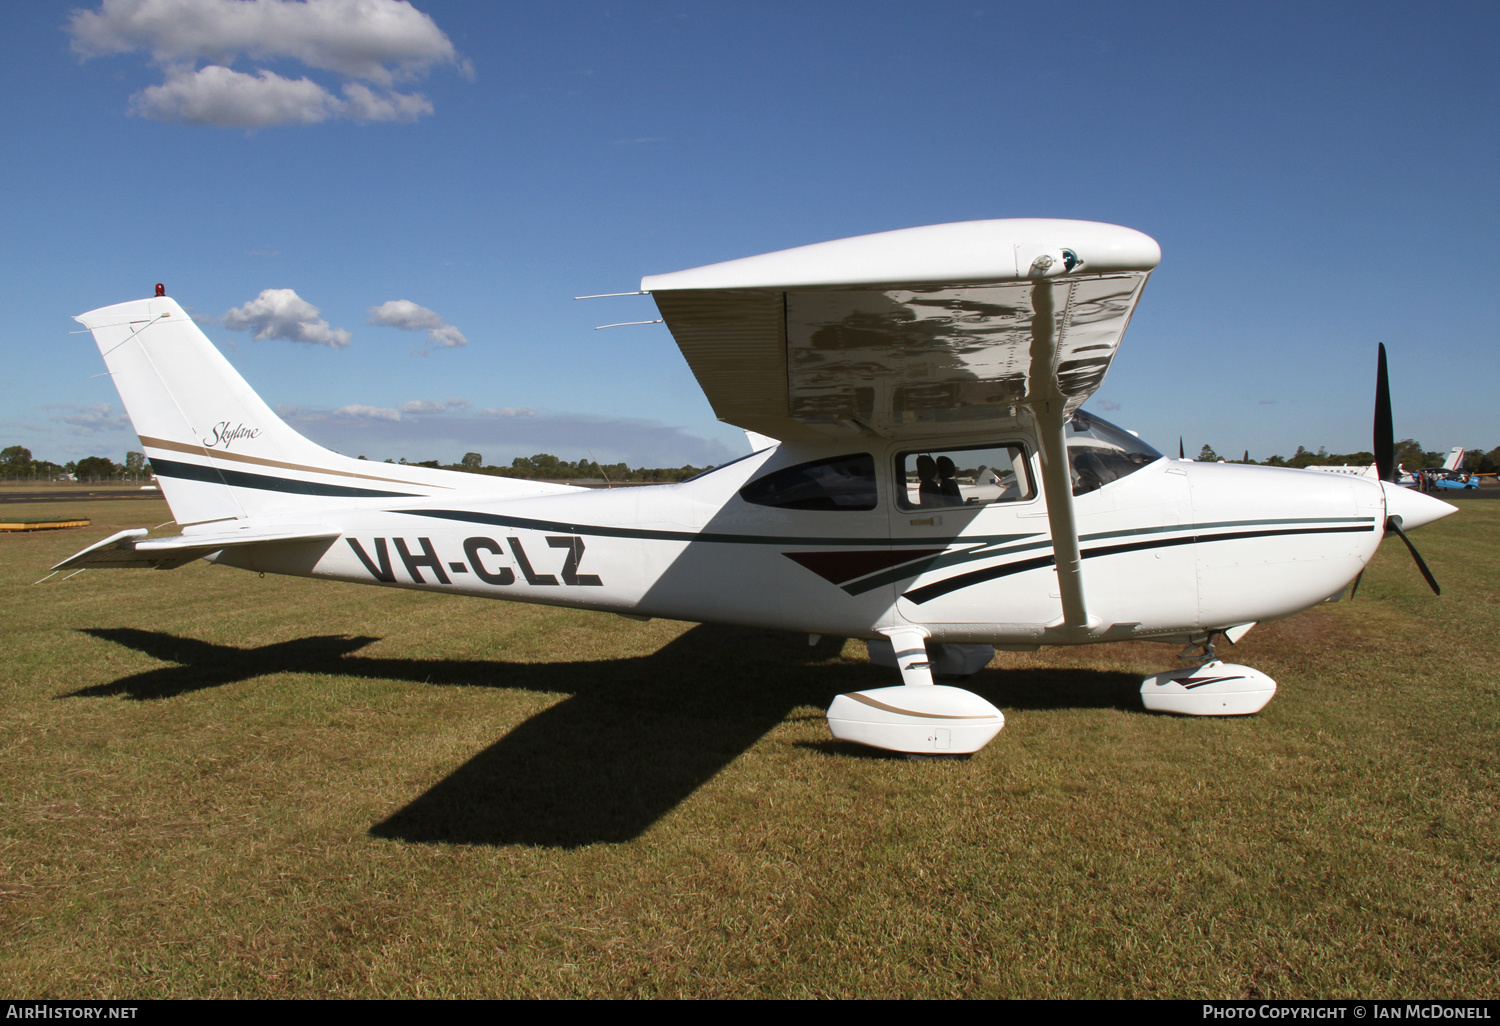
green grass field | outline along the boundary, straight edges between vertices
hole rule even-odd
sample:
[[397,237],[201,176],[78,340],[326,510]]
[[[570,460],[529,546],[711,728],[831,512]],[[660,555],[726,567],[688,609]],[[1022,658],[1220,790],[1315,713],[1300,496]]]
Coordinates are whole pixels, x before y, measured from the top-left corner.
[[835,693],[896,682],[865,662],[862,643],[665,622],[256,575],[200,563],[174,571],[97,571],[33,586],[49,565],[113,531],[170,520],[164,502],[143,500],[26,505],[24,516],[83,513],[92,528],[0,537],[0,752],[0,990],[17,997],[797,997],[1500,997],[1500,752],[1500,502],[1459,499],[1461,513],[1413,534],[1445,590],[1434,599],[1394,538],[1367,573],[1358,597],[1258,628],[1225,656],[1270,673],[1281,692],[1257,718],[1198,720],[1146,715],[1134,701],[1139,677],[1174,665],[1175,647],[1139,644],[1003,655],[967,685],[1004,709],[1007,729],[972,761],[912,763],[831,742],[822,713]]

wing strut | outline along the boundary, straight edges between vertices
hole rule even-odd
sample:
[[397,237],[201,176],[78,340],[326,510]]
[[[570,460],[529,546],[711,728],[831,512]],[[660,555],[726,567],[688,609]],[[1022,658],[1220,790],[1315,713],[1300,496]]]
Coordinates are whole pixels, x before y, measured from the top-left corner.
[[1077,524],[1074,508],[1071,475],[1066,446],[1067,400],[1060,388],[1057,369],[1058,327],[1052,281],[1041,280],[1032,289],[1034,315],[1031,326],[1031,407],[1037,427],[1043,486],[1053,547],[1065,627],[1083,629],[1090,625],[1084,592]]

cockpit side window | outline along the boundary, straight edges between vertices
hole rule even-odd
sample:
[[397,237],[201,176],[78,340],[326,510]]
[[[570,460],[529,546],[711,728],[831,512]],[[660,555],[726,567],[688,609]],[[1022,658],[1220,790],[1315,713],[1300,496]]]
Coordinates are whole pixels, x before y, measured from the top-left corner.
[[902,510],[976,506],[1032,499],[1036,493],[1027,465],[1024,448],[1017,444],[999,444],[990,446],[960,449],[934,449],[903,452],[897,459],[898,490],[897,505]]
[[786,509],[829,511],[866,511],[875,509],[877,504],[875,461],[871,454],[861,453],[822,459],[777,470],[745,485],[740,491],[741,497],[748,503]]
[[1159,452],[1132,434],[1098,417],[1080,411],[1073,416],[1066,429],[1066,441],[1075,497],[1093,491],[1122,478],[1163,457]]

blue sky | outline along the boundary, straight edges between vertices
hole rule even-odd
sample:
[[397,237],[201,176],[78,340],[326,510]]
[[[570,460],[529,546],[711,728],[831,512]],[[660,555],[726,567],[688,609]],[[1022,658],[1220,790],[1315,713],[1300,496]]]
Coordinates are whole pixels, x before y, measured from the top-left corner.
[[642,276],[834,238],[924,224],[991,217],[1054,216],[1122,223],[1156,237],[1164,253],[1109,377],[1091,405],[1165,449],[1209,443],[1225,455],[1288,455],[1300,444],[1345,452],[1369,447],[1376,342],[1391,349],[1396,431],[1433,449],[1500,444],[1487,375],[1494,365],[1500,165],[1500,15],[1494,5],[1198,4],[524,4],[316,0],[246,18],[235,0],[93,0],[76,10],[41,3],[6,6],[0,264],[9,313],[0,327],[0,440],[59,462],[99,453],[120,460],[136,443],[95,349],[70,315],[145,295],[161,280],[262,395],[314,439],[351,455],[451,461],[474,449],[494,463],[541,451],[649,466],[712,463],[746,451],[743,433],[717,422],[662,325],[593,330],[594,324],[656,317],[648,297],[573,302],[573,295],[634,289]]

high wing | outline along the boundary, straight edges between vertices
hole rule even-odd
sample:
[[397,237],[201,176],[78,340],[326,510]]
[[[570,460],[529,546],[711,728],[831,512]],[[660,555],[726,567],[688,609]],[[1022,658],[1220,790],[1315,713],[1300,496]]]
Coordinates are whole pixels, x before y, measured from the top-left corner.
[[643,279],[640,289],[650,293],[720,420],[785,441],[851,436],[903,438],[935,434],[985,436],[1022,426],[1035,431],[1066,627],[1085,631],[1096,625],[1085,603],[1065,433],[1070,417],[1101,384],[1161,249],[1153,239],[1132,229],[1080,220],[1013,219],[964,222],[906,229],[816,244]]
[[331,542],[340,536],[340,530],[318,527],[282,528],[271,531],[239,530],[218,530],[144,541],[147,529],[131,529],[120,532],[90,546],[52,567],[53,572],[69,569],[136,568],[173,569],[227,548],[280,545],[314,542]]
[[1156,241],[1132,229],[1084,221],[1020,219],[965,222],[907,229],[817,244],[642,279],[719,418],[727,422],[782,440],[871,433],[885,438],[973,430],[986,434],[1044,404],[1061,402],[1067,417],[1102,383],[1149,274],[1161,257]]

